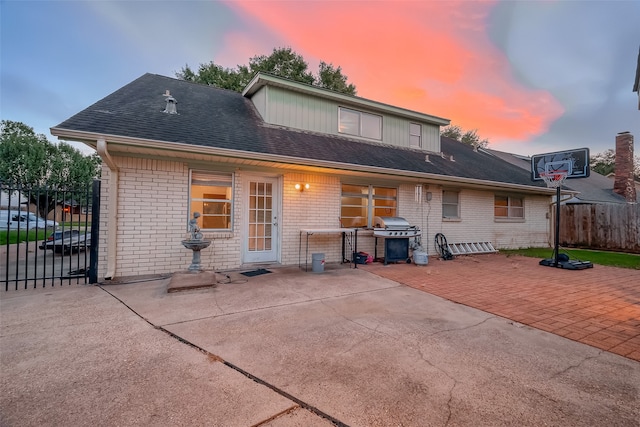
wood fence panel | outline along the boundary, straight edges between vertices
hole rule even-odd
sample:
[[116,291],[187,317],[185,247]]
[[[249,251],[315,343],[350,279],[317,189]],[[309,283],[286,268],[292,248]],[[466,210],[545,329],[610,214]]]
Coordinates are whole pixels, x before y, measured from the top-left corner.
[[640,205],[636,204],[617,205],[613,204],[600,204],[596,205],[561,205],[560,234],[560,244],[564,246],[573,246],[640,253]]

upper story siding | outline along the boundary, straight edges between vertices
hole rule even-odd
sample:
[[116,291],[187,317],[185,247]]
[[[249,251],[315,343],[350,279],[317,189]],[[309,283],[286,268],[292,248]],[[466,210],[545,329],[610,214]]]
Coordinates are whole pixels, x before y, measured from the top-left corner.
[[[290,88],[283,84],[274,85],[263,84],[250,93],[250,98],[262,118],[270,124],[308,131],[352,138],[409,148],[417,148],[433,152],[440,152],[440,125],[448,123],[446,119],[437,118],[371,101],[360,98],[339,95],[332,97],[330,91],[322,90],[322,96],[314,94],[312,90],[303,91],[296,87]],[[339,132],[339,111],[341,107],[366,113],[374,114],[382,117],[382,140],[343,134]],[[410,138],[410,123],[421,125],[421,147],[411,147]]]

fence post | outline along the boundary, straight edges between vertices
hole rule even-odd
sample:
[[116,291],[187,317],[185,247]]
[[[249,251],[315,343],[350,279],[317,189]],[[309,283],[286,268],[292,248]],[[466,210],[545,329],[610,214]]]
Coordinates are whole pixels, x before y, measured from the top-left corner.
[[100,198],[101,180],[93,180],[92,197],[92,210],[91,233],[90,260],[89,275],[89,283],[93,284],[97,283],[98,265],[99,226],[100,218],[99,219],[100,209]]

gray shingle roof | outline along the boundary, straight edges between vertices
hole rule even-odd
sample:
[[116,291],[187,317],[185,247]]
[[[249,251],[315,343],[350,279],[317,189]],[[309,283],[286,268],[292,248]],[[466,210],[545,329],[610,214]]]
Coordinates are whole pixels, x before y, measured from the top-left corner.
[[[588,204],[610,203],[623,204],[627,203],[624,197],[613,192],[613,180],[591,170],[589,177],[566,180],[562,188],[578,192],[580,193],[566,203],[571,204],[577,204],[581,203]],[[486,151],[493,155],[528,171],[531,171],[531,162],[530,158],[496,150],[488,149]]]
[[[307,161],[323,161],[377,168],[388,168],[413,173],[425,173],[538,187],[544,187],[543,183],[531,182],[529,173],[521,168],[489,154],[475,151],[469,146],[447,138],[441,138],[441,148],[447,159],[430,153],[430,162],[425,162],[425,151],[362,141],[335,136],[282,128],[265,124],[249,99],[236,92],[152,74],[146,74],[70,118],[54,128],[68,130],[190,145],[238,150],[242,156],[250,158],[252,153],[286,156],[301,164]],[[166,89],[177,101],[177,114],[164,114]],[[448,159],[452,154],[454,161]]]

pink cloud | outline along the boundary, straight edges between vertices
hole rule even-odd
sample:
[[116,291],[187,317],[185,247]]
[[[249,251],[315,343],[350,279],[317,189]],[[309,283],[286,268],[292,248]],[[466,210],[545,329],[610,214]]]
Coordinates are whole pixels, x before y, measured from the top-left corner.
[[[492,45],[486,33],[486,19],[494,2],[380,1],[363,2],[357,1],[301,1],[293,2],[236,0],[228,3],[241,15],[252,18],[275,33],[310,62],[312,57],[341,66],[344,72],[357,87],[359,96],[446,118],[466,129],[478,129],[479,134],[493,143],[506,139],[527,139],[545,132],[553,121],[563,113],[559,103],[547,92],[532,90],[517,83],[511,74],[507,58]],[[249,54],[245,59],[263,51]]]

